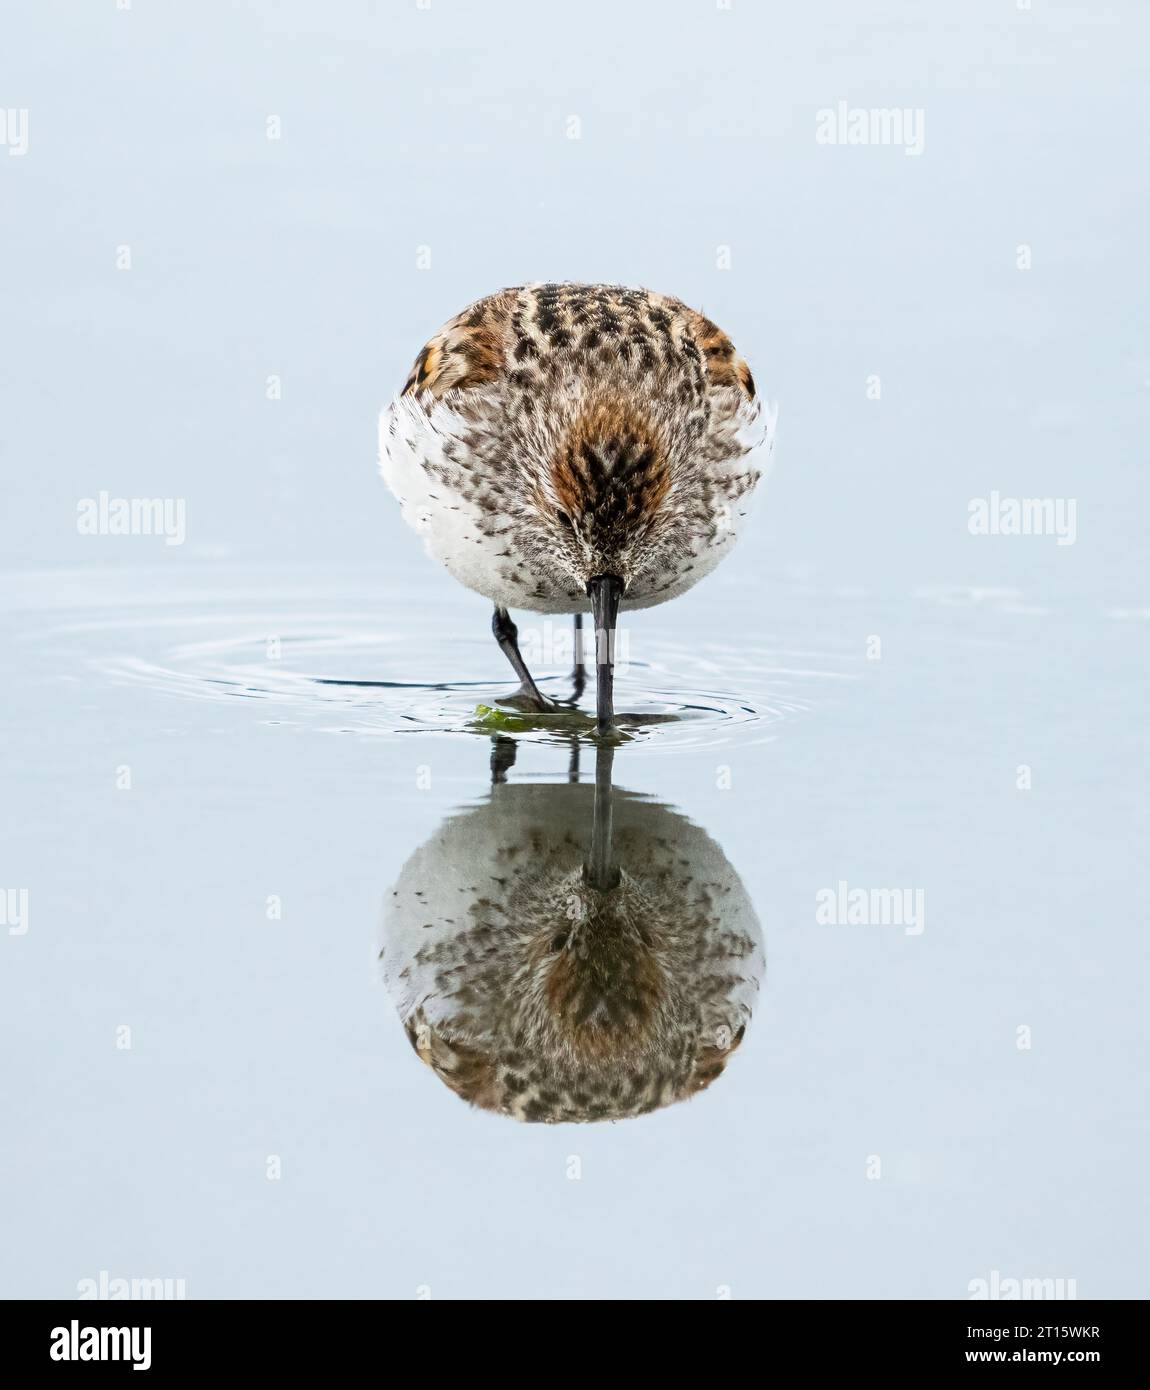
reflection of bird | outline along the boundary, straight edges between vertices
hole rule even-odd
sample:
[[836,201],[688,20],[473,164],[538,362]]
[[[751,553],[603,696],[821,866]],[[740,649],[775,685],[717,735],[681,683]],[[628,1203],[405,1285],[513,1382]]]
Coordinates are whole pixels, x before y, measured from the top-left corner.
[[595,615],[599,729],[608,727],[612,713],[612,640],[618,609],[650,607],[681,594],[712,569],[730,548],[770,447],[774,416],[764,409],[747,366],[717,325],[676,299],[646,291],[599,285],[553,284],[503,290],[463,310],[422,349],[403,392],[381,419],[381,467],[386,480],[429,550],[458,580],[495,602],[494,634],[521,681],[518,703],[537,710],[554,707],[535,684],[520,654],[508,607]]
[[384,930],[384,974],[415,1050],[464,1100],[532,1122],[596,1120],[639,1114],[690,1096],[716,1079],[742,1038],[753,1007],[763,963],[757,920],[739,879],[717,845],[702,830],[665,805],[610,788],[610,747],[602,747],[596,785],[495,784],[485,803],[454,815],[409,859],[388,901]]

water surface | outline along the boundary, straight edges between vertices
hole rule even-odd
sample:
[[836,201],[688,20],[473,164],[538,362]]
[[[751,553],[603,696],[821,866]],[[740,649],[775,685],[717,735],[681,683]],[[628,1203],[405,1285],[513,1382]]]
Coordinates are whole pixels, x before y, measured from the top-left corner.
[[[528,1124],[466,1104],[412,1051],[379,957],[391,895],[459,823],[517,841],[534,821],[570,836],[564,873],[590,853],[596,756],[594,742],[547,728],[497,736],[470,726],[475,707],[511,689],[480,602],[388,569],[200,567],[181,570],[30,573],[6,582],[6,864],[28,894],[27,931],[3,937],[0,998],[7,1048],[5,1292],[69,1296],[86,1276],[182,1276],[192,1297],[228,1296],[560,1296],[959,1296],[987,1273],[1077,1278],[1080,1296],[1131,1294],[1142,1278],[1113,1235],[1143,1211],[1128,1154],[1143,1138],[1145,916],[1128,882],[1140,855],[1135,775],[1144,605],[961,587],[871,593],[782,578],[752,588],[718,577],[708,593],[634,618],[619,700],[635,718],[611,773],[634,873],[644,873],[643,827],[721,868],[754,913],[762,953],[744,1037],[704,1090],[640,1116],[589,1124]],[[818,922],[817,894],[839,886],[923,891],[922,926]],[[549,690],[565,690],[568,653],[557,646],[539,668]],[[444,892],[459,856],[445,851],[429,875]],[[491,820],[499,797],[521,809]]]

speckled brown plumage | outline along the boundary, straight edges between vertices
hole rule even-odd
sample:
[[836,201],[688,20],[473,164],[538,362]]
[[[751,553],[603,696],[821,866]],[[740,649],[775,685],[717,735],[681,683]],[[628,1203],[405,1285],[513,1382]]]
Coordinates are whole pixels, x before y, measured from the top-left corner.
[[419,353],[402,392],[381,423],[383,473],[430,550],[459,580],[504,606],[555,612],[587,609],[587,582],[594,574],[615,573],[625,584],[622,608],[649,606],[680,594],[713,567],[731,544],[770,448],[772,418],[758,397],[749,368],[717,325],[676,299],[646,290],[601,285],[549,284],[503,290],[472,305],[447,323]]

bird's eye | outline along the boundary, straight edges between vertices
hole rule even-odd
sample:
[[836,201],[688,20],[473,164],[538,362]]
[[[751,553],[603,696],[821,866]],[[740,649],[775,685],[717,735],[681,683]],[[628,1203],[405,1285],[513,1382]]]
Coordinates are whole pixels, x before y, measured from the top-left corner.
[[565,932],[560,932],[553,937],[550,943],[550,952],[557,953],[563,950],[567,943],[569,938],[569,933]]
[[559,522],[565,527],[570,529],[572,525],[570,516],[564,511],[560,509],[556,511],[556,516]]

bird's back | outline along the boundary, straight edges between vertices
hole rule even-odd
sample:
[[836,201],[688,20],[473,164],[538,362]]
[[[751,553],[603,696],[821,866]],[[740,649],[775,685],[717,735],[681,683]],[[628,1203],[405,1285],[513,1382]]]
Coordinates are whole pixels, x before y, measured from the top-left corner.
[[506,289],[477,301],[448,322],[421,350],[404,387],[404,394],[425,391],[440,399],[449,391],[483,388],[513,395],[574,377],[618,385],[652,376],[672,389],[677,403],[689,407],[716,389],[734,388],[753,401],[756,389],[747,363],[738,357],[731,341],[715,324],[677,299],[646,290],[618,286],[556,283]]

